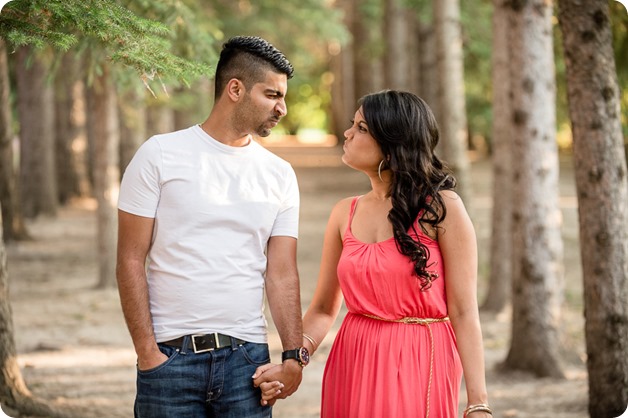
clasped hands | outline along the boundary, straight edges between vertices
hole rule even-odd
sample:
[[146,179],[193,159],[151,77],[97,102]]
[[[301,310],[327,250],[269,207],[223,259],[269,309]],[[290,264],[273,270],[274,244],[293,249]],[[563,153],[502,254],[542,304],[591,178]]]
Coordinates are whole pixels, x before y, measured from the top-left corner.
[[260,403],[264,406],[268,405],[272,406],[279,399],[284,399],[293,394],[298,388],[302,380],[302,366],[295,360],[287,360],[283,363],[278,365],[271,363],[258,367],[255,373],[252,377],[254,386],[261,388],[262,396]]

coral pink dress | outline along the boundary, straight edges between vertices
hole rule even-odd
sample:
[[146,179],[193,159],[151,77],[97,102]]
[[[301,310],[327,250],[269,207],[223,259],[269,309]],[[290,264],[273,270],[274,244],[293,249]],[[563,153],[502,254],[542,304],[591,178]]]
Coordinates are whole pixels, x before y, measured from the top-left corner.
[[429,290],[420,291],[420,280],[414,275],[411,261],[397,250],[394,238],[372,244],[359,241],[352,235],[351,224],[359,196],[351,204],[349,223],[343,239],[343,250],[337,269],[340,284],[348,311],[335,340],[327,361],[323,379],[321,418],[412,418],[416,417],[455,418],[458,413],[458,401],[462,375],[462,368],[451,323],[447,321],[418,324],[391,322],[370,317],[366,315],[393,320],[404,318],[446,318],[448,313],[446,301],[443,262],[438,243],[419,231],[419,240],[428,247],[430,254],[428,263],[439,275]]

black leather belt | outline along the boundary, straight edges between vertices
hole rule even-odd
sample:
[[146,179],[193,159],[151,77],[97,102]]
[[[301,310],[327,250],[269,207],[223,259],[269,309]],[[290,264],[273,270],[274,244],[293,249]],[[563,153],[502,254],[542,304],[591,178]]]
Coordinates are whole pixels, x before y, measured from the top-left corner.
[[[187,349],[192,350],[196,353],[202,353],[226,347],[230,347],[234,344],[239,345],[246,343],[246,341],[226,335],[218,333],[214,333],[210,334],[200,334],[190,335],[189,337]],[[182,348],[185,338],[184,336],[179,338],[164,342],[162,344],[178,348]]]

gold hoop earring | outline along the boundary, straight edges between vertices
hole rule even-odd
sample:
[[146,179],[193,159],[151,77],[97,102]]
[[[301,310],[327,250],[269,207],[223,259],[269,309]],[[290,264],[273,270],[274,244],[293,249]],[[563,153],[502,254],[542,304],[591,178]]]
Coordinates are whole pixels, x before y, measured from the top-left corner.
[[379,164],[378,169],[378,176],[380,180],[381,181],[383,182],[384,181],[381,175],[381,172],[382,166],[384,162],[384,160],[382,159]]

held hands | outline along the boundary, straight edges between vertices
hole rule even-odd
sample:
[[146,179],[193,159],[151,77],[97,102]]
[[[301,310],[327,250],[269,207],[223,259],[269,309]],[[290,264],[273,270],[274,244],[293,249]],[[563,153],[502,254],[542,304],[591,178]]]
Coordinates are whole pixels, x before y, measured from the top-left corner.
[[[262,406],[268,405],[273,406],[277,399],[276,398],[282,393],[282,389],[285,387],[284,384],[279,381],[273,381],[267,382],[260,380],[267,376],[261,377],[265,372],[275,367],[279,367],[279,365],[268,363],[258,368],[253,376],[254,380],[254,386],[259,386],[261,390],[262,394],[261,403]],[[262,383],[256,383],[260,381]]]
[[284,399],[293,394],[298,388],[302,379],[302,368],[296,360],[286,360],[283,364],[277,365],[271,363],[258,367],[253,377],[253,382],[255,387],[260,387],[262,394],[261,405],[273,405],[277,399]]

